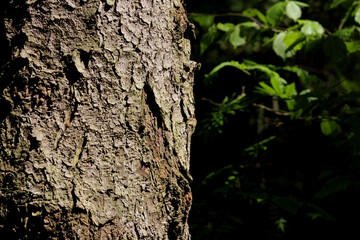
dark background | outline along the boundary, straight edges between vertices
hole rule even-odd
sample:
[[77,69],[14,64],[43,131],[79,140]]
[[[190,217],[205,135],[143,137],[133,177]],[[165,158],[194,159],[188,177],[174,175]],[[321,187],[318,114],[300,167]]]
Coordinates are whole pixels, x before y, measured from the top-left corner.
[[[322,71],[331,71],[331,64],[321,48],[286,61],[285,63],[268,48],[252,51],[248,51],[242,47],[236,50],[213,43],[202,56],[199,51],[201,36],[207,32],[196,25],[197,38],[193,42],[193,60],[202,63],[202,69],[197,72],[195,80],[196,115],[198,120],[197,130],[192,140],[191,173],[194,179],[192,186],[193,192],[193,203],[189,222],[192,239],[292,239],[337,237],[344,239],[357,239],[360,235],[357,229],[360,223],[358,219],[360,211],[358,203],[360,199],[359,184],[359,155],[352,150],[358,148],[355,141],[348,144],[338,144],[343,140],[326,136],[321,133],[318,120],[294,120],[265,111],[265,130],[259,134],[257,122],[259,117],[259,109],[250,105],[246,110],[228,118],[222,129],[222,133],[200,131],[214,106],[203,98],[219,103],[226,97],[234,93],[240,94],[243,86],[247,87],[247,99],[259,101],[266,105],[271,104],[270,98],[259,98],[253,91],[257,84],[255,79],[235,69],[222,70],[212,84],[205,84],[204,75],[222,61],[233,60],[241,61],[245,58],[261,63],[279,65],[305,64]],[[232,12],[240,12],[250,7],[257,8],[264,13],[276,1],[198,0],[187,0],[185,5],[190,17],[192,13],[214,14]],[[333,10],[328,9],[329,4],[318,1],[304,1],[310,3],[312,7],[303,12],[303,18],[314,18],[331,31],[336,28],[347,7]],[[260,151],[256,157],[250,156],[244,149],[275,134],[276,139],[268,143],[266,151]],[[342,62],[336,62],[343,71],[357,81],[356,72],[352,70],[348,71],[348,67],[358,68],[358,55],[352,56]],[[341,104],[340,93],[336,92],[318,104],[337,113],[335,104]],[[214,22],[241,22],[245,19],[230,17],[216,17]],[[343,129],[356,127],[360,119],[356,116],[353,120],[354,124],[343,123]],[[286,219],[285,232],[280,231],[276,222],[280,219]],[[329,80],[321,74],[317,75],[325,82]],[[292,79],[293,75],[287,73],[286,77]]]

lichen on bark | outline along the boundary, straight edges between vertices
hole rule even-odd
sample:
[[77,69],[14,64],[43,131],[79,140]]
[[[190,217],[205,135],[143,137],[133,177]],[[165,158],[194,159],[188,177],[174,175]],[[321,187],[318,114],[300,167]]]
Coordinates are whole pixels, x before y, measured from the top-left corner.
[[9,44],[10,49],[1,69],[1,105],[4,110],[0,119],[0,177],[2,184],[0,191],[0,231],[25,239],[47,238],[52,239],[190,239],[187,218],[191,203],[190,177],[189,172],[190,138],[196,123],[194,116],[193,73],[197,65],[190,60],[190,42],[185,35],[190,27],[181,0],[47,0],[19,1],[11,0],[3,4],[3,28],[6,32],[0,40]]

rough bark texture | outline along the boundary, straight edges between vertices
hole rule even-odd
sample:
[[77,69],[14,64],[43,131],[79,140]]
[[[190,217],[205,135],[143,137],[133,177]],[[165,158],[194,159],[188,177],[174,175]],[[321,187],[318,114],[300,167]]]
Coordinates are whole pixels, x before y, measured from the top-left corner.
[[187,219],[191,203],[189,164],[190,138],[195,126],[192,86],[195,63],[190,60],[190,44],[185,35],[190,29],[182,3],[177,0],[7,0],[1,2],[2,19],[1,42],[4,49],[1,65],[0,161],[0,233],[12,234],[9,239],[189,239]]

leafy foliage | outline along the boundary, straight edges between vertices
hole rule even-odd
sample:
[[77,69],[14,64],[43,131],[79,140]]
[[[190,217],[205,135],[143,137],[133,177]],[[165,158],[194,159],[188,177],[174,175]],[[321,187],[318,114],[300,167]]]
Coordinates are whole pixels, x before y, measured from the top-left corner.
[[[207,140],[202,145],[201,158],[210,159],[217,157],[212,165],[209,160],[201,169],[206,173],[195,194],[204,197],[202,202],[194,203],[193,224],[194,239],[226,239],[233,234],[272,239],[296,239],[313,231],[324,238],[324,229],[328,229],[328,236],[344,236],[344,227],[354,225],[345,213],[350,209],[360,215],[360,208],[356,202],[360,199],[359,179],[360,159],[360,85],[358,78],[360,71],[360,1],[336,0],[328,2],[310,0],[305,2],[285,0],[281,1],[260,0],[253,3],[242,1],[242,9],[236,12],[218,12],[190,13],[189,17],[198,27],[199,40],[193,47],[199,51],[195,57],[204,65],[204,89],[200,90],[200,103],[207,112],[199,114],[201,120],[195,141]],[[215,202],[225,204],[219,207]],[[334,203],[340,208],[334,210]],[[195,215],[205,212],[204,216]],[[205,151],[211,152],[205,157]],[[217,147],[220,153],[214,152]]]

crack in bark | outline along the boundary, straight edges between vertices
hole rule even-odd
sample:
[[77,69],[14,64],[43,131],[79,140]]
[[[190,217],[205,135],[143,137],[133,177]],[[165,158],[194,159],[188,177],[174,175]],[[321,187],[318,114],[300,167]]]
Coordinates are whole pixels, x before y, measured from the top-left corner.
[[66,67],[64,68],[64,72],[68,80],[70,85],[74,85],[80,79],[82,75],[81,74],[76,67],[74,62],[71,57],[71,56],[67,55],[69,56],[64,56],[63,59],[64,62]]
[[149,84],[146,83],[144,86],[143,90],[144,90],[146,97],[146,103],[148,106],[151,112],[153,117],[156,118],[157,126],[157,127],[161,127],[163,122],[160,108],[156,102],[155,96],[153,91]]

